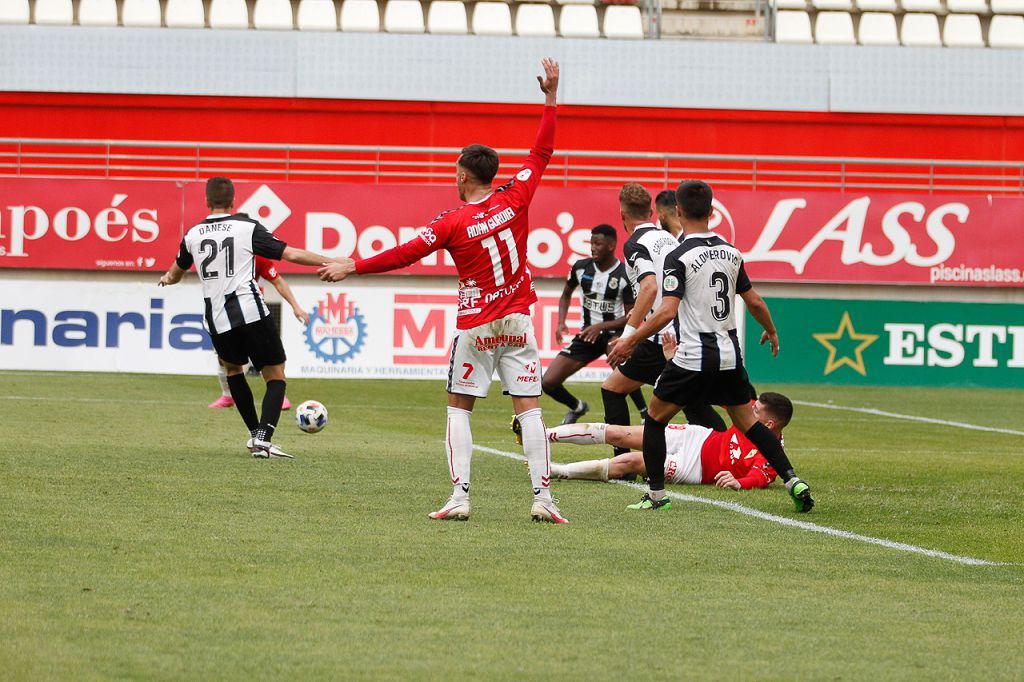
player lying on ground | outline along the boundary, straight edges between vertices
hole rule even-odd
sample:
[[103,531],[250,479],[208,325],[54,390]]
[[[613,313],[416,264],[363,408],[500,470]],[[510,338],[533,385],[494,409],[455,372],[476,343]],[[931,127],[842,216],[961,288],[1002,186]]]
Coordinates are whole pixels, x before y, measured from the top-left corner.
[[[664,469],[666,482],[681,484],[703,484],[738,490],[767,487],[778,476],[753,443],[734,426],[723,432],[696,425],[671,424],[666,427],[667,456]],[[583,461],[566,464],[552,464],[552,473],[556,478],[607,481],[638,476],[647,477],[642,451],[644,427],[587,423],[554,427],[546,430],[551,443],[570,443],[578,445],[610,445],[632,450],[613,458]],[[756,418],[781,439],[783,429],[791,420],[793,409],[791,401],[780,393],[764,392],[751,404]]]

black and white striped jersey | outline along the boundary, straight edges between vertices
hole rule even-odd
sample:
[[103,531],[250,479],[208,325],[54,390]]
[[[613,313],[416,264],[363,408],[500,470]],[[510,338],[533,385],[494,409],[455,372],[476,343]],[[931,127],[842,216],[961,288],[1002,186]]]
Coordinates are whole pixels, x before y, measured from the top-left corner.
[[688,235],[667,257],[664,264],[663,295],[679,297],[681,301],[677,318],[680,338],[673,362],[681,368],[696,371],[737,369],[743,365],[735,318],[735,296],[750,290],[752,286],[744,268],[742,255],[739,250],[712,232]]
[[205,301],[205,320],[210,334],[220,334],[267,317],[269,312],[255,279],[255,254],[279,261],[287,245],[273,236],[263,225],[244,214],[215,214],[189,229],[182,240],[176,262],[185,271],[196,263]]
[[579,286],[581,290],[581,329],[597,323],[615,320],[625,315],[625,304],[632,304],[635,300],[624,264],[616,259],[613,266],[604,271],[600,270],[593,258],[583,258],[573,264],[567,280],[568,285],[574,289]]
[[[656,277],[657,291],[652,310],[656,309],[660,306],[662,298],[663,264],[669,253],[678,246],[677,240],[668,232],[651,223],[645,223],[636,227],[623,247],[624,256],[630,281],[635,295],[639,294],[639,282],[650,275]],[[672,321],[649,339],[655,342],[661,344],[660,334],[666,331],[674,331],[678,336],[675,321]],[[649,316],[650,311],[646,311],[645,318]]]

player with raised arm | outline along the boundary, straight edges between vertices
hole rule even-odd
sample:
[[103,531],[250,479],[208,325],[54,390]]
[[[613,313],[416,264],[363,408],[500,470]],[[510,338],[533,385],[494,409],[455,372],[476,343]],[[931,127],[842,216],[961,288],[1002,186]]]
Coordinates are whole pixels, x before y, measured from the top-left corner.
[[510,395],[523,432],[523,448],[528,462],[534,498],[530,513],[534,520],[561,524],[567,522],[550,494],[550,457],[540,405],[541,369],[539,352],[529,312],[537,298],[527,263],[528,209],[553,152],[559,64],[551,59],[543,59],[544,77],[537,76],[546,101],[537,138],[526,161],[510,181],[497,188],[491,186],[500,164],[496,151],[478,143],[464,148],[456,163],[456,182],[463,204],[438,216],[413,239],[365,260],[343,259],[318,271],[324,281],[340,281],[351,275],[386,272],[405,267],[441,248],[450,252],[459,276],[457,328],[452,344],[447,385],[448,397],[446,440],[447,462],[453,489],[450,499],[438,510],[429,514],[430,518],[464,520],[470,516],[470,473],[473,444],[470,418],[476,399],[487,396],[494,370],[498,372],[504,391]]
[[[636,332],[638,337],[677,319],[680,331],[678,348],[656,383],[643,436],[644,461],[649,478],[649,492],[632,509],[666,509],[669,500],[664,496],[665,430],[669,421],[686,405],[723,404],[734,426],[751,441],[781,476],[798,512],[809,512],[814,505],[809,486],[796,476],[778,437],[756,418],[750,404],[750,382],[742,362],[733,300],[739,294],[756,321],[764,328],[760,343],[769,342],[773,355],[778,355],[778,335],[766,303],[753,288],[743,266],[742,253],[707,227],[713,211],[711,187],[699,180],[686,180],[677,187],[677,210],[682,220],[684,239],[665,260],[661,304]],[[610,359],[626,360],[633,351],[636,341],[625,337],[611,350]]]
[[[579,287],[581,291],[580,304],[581,329],[568,346],[560,352],[544,372],[542,386],[544,393],[569,408],[563,420],[563,424],[575,423],[590,408],[586,402],[577,398],[565,388],[564,382],[581,369],[606,353],[609,340],[615,337],[625,325],[634,303],[633,291],[623,263],[615,257],[617,235],[612,225],[602,224],[591,229],[591,257],[577,260],[572,266],[559,301],[555,338],[560,345],[568,331],[566,321],[573,292]],[[637,389],[630,395],[643,417],[646,413],[646,404],[641,390]]]
[[[669,424],[666,428],[666,456],[664,474],[667,483],[714,485],[737,490],[767,487],[776,477],[776,473],[753,443],[734,426],[723,432],[692,424]],[[562,465],[552,463],[552,472],[556,478],[606,481],[647,475],[642,450],[644,427],[597,424],[574,424],[547,429],[551,443],[570,443],[580,445],[594,445],[609,444],[630,449],[627,453],[612,458],[575,462]],[[752,405],[754,416],[781,440],[783,428],[791,421],[793,412],[792,402],[782,394],[764,391]]]
[[[321,267],[332,259],[307,251],[291,247],[271,234],[263,225],[243,214],[233,212],[235,191],[232,181],[225,177],[212,177],[206,184],[206,201],[211,215],[187,231],[181,242],[175,262],[159,281],[160,287],[179,283],[186,271],[196,263],[205,302],[205,322],[218,356],[226,367],[228,383],[233,400],[250,434],[246,446],[254,458],[278,457],[292,458],[271,441],[279,419],[285,394],[285,352],[255,279],[255,256]],[[253,395],[244,375],[244,366],[250,361],[261,369],[267,388],[263,399],[261,416],[257,416]]]

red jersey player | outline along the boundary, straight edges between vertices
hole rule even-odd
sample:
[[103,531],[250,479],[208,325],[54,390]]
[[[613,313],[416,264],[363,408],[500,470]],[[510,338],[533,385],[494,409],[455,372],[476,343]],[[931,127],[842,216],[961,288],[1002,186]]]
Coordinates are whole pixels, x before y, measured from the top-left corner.
[[[297,319],[305,325],[309,320],[309,315],[296,301],[290,287],[277,271],[273,260],[259,256],[255,256],[255,280],[267,280],[272,284],[281,296],[292,308],[293,313]],[[227,380],[227,373],[222,363],[218,361],[218,377],[222,392],[221,396],[207,406],[213,409],[233,407],[235,403],[231,395]],[[285,395],[282,402],[282,410],[291,410],[291,403]],[[263,289],[261,285],[261,294]]]
[[456,165],[456,180],[462,205],[438,216],[412,240],[366,260],[339,259],[339,263],[326,265],[319,271],[324,281],[341,281],[350,275],[386,272],[405,267],[441,248],[450,252],[459,276],[457,328],[452,344],[447,385],[449,395],[446,437],[448,469],[454,489],[451,498],[430,518],[464,520],[468,518],[472,440],[470,417],[476,399],[487,395],[493,373],[497,371],[505,393],[510,395],[522,429],[524,453],[528,461],[534,497],[530,515],[537,521],[567,523],[550,495],[550,458],[539,401],[541,390],[541,369],[539,352],[529,312],[531,304],[537,300],[527,262],[528,208],[553,152],[559,67],[557,61],[543,59],[544,77],[537,76],[546,104],[534,146],[525,162],[511,180],[495,189],[491,185],[500,163],[495,150],[480,144],[464,147]]
[[[667,455],[665,467],[665,482],[688,484],[703,484],[740,490],[766,487],[778,476],[757,448],[735,426],[721,432],[694,425],[670,424],[666,431]],[[643,427],[599,424],[560,425],[547,431],[550,442],[586,445],[606,444],[636,450],[642,450]],[[592,460],[564,465],[551,465],[555,478],[598,480],[605,481],[638,475],[647,476],[642,452],[629,452],[610,459]],[[782,429],[791,421],[793,409],[791,401],[779,393],[765,392],[752,404],[756,418],[782,440]]]

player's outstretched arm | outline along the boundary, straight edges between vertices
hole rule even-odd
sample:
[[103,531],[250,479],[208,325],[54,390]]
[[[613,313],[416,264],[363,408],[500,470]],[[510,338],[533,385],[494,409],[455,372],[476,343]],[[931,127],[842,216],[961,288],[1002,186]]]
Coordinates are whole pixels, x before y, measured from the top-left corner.
[[289,246],[284,249],[280,260],[285,260],[297,264],[316,267],[329,263],[332,259],[322,255],[302,249]]
[[760,341],[761,346],[768,340],[774,358],[779,352],[779,341],[778,334],[766,302],[753,288],[752,288],[740,294],[747,308],[756,321],[764,328]]
[[544,58],[542,61],[542,66],[544,70],[544,76],[536,76],[541,90],[545,95],[545,106],[556,106],[557,91],[560,73],[559,63],[551,58]]
[[185,273],[185,271],[175,263],[171,267],[160,279],[158,283],[160,287],[173,285],[180,282]]
[[568,330],[566,322],[568,311],[571,301],[572,294],[576,287],[571,282],[567,282],[563,289],[562,293],[559,300],[557,322],[555,332],[555,339],[557,343],[562,344],[564,336],[568,334]]
[[342,281],[352,274],[356,274],[355,261],[350,258],[338,258],[335,262],[326,264],[319,268],[317,272],[321,280],[327,282],[338,282]]

